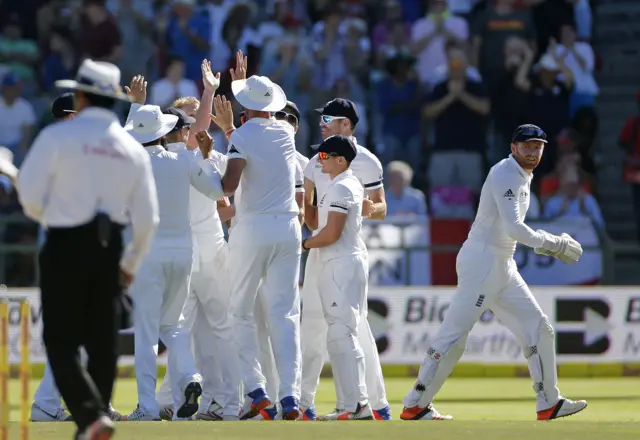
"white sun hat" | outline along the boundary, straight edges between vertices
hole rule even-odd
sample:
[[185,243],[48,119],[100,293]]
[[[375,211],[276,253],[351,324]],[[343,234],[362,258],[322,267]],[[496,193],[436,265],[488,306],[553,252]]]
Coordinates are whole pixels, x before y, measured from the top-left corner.
[[124,127],[139,143],[147,143],[156,140],[169,133],[176,125],[179,119],[176,115],[163,114],[159,106],[151,105],[143,105],[131,116],[131,120]]
[[4,174],[12,179],[16,178],[18,174],[18,170],[13,163],[13,159],[14,155],[7,147],[0,147],[0,174]]
[[127,94],[123,92],[120,84],[121,78],[121,73],[119,68],[112,63],[97,61],[87,59],[83,61],[78,70],[75,80],[59,80],[55,82],[56,87],[81,91],[128,101],[131,101]]
[[281,87],[274,83],[267,77],[255,75],[245,80],[234,80],[231,85],[232,91],[237,101],[246,109],[258,111],[274,112],[282,110],[286,106],[287,100],[286,96]]
[[557,63],[553,57],[550,53],[545,53],[540,59],[537,65],[538,69],[544,69],[550,71],[559,71],[560,69]]

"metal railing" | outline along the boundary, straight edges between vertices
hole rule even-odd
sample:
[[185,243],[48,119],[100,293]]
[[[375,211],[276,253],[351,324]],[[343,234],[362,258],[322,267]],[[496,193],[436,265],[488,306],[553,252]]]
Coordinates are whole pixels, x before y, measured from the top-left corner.
[[[364,226],[375,225],[394,225],[403,229],[394,245],[390,246],[386,244],[367,242],[369,251],[381,250],[403,252],[406,259],[409,260],[412,252],[430,252],[431,254],[454,253],[460,249],[460,245],[452,245],[426,244],[417,244],[413,241],[407,244],[407,238],[404,229],[421,225],[426,225],[427,218],[418,218],[395,217],[380,221],[366,221]],[[601,284],[616,284],[616,260],[620,257],[636,257],[640,260],[640,247],[637,243],[619,242],[612,239],[608,235],[605,230],[595,225],[600,243],[596,246],[584,246],[584,250],[600,250],[602,257],[602,271]],[[0,246],[0,284],[7,284],[7,256],[13,254],[32,254],[36,278],[33,283],[35,286],[38,275],[38,244],[8,244],[1,241]],[[12,214],[10,215],[0,215],[0,239],[4,239],[5,231],[9,225],[32,225],[37,228],[35,224],[22,214]],[[407,280],[411,279],[411,265],[406,263],[405,267]],[[540,219],[538,223],[545,221]]]

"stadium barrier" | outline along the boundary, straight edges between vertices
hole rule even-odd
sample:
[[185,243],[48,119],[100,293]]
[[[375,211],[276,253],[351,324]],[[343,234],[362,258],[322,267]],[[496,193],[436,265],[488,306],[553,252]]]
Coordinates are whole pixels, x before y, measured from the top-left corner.
[[[559,371],[560,376],[592,377],[599,376],[640,376],[640,291],[633,287],[576,286],[550,287],[533,286],[532,291],[556,330]],[[414,376],[432,337],[441,322],[456,289],[449,287],[371,287],[369,298],[369,321],[377,342],[385,376]],[[520,348],[512,334],[502,326],[492,313],[486,311],[470,334],[466,351],[453,375],[473,377],[509,377],[528,376],[528,369]],[[21,301],[28,300],[31,306],[31,337],[30,352],[33,377],[41,377],[46,356],[41,337],[42,328],[39,292],[36,288],[8,289],[0,293],[0,297],[9,301],[9,357],[13,375],[17,377],[21,358],[19,306]],[[131,331],[125,331],[121,336],[120,375],[133,376],[133,336]],[[162,352],[158,359],[160,365],[166,364],[166,356]]]

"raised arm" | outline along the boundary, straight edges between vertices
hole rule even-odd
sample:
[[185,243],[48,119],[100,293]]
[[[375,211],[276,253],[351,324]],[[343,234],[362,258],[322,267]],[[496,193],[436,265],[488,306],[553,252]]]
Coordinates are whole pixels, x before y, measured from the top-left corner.
[[210,61],[204,59],[201,66],[204,89],[201,97],[199,106],[195,117],[196,121],[191,128],[190,135],[187,146],[193,149],[199,146],[198,145],[195,135],[201,131],[208,130],[211,123],[211,118],[210,116],[213,106],[214,95],[220,84],[220,73],[213,74]]

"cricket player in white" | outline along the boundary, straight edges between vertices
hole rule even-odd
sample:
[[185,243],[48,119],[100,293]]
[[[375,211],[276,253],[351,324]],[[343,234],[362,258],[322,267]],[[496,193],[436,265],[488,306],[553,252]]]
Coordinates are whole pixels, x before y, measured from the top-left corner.
[[213,120],[230,138],[227,168],[222,183],[225,195],[232,196],[241,185],[241,196],[236,205],[236,220],[229,238],[233,326],[245,388],[253,402],[250,418],[264,410],[269,418],[275,418],[275,404],[265,392],[265,379],[260,369],[254,310],[259,284],[263,284],[262,294],[267,307],[268,325],[280,382],[279,394],[283,420],[294,420],[298,418],[300,371],[300,350],[299,331],[300,305],[297,287],[300,259],[301,228],[298,217],[300,212],[295,200],[295,176],[297,167],[293,129],[288,123],[271,118],[271,112],[281,111],[286,106],[286,96],[280,87],[265,77],[253,76],[246,80],[232,81],[232,91],[239,104],[244,107],[246,122],[238,129],[234,129],[231,104],[224,99],[226,111],[215,114]]
[[537,420],[549,420],[574,414],[586,408],[587,401],[574,401],[561,397],[557,384],[554,330],[518,271],[513,257],[517,242],[532,248],[536,253],[555,257],[568,264],[576,263],[582,254],[581,245],[566,234],[556,236],[542,230],[534,231],[523,222],[529,206],[532,173],[541,160],[547,136],[538,126],[524,125],[517,128],[512,139],[510,156],[492,167],[482,188],[478,211],[470,232],[457,257],[456,267],[458,278],[457,291],[436,336],[431,342],[413,388],[404,398],[403,420],[451,420],[452,416],[443,416],[432,406],[432,401],[464,352],[468,334],[485,310],[490,309],[503,324],[513,332],[520,344],[527,360],[537,399]]
[[349,168],[357,153],[357,147],[349,137],[336,135],[325,139],[318,149],[318,156],[323,172],[330,177],[331,183],[318,203],[318,233],[302,242],[303,250],[317,249],[320,265],[314,280],[320,293],[322,307],[328,327],[327,346],[334,375],[340,384],[343,395],[344,409],[335,420],[374,420],[373,412],[369,403],[365,381],[365,364],[364,355],[358,339],[359,321],[366,318],[364,311],[367,299],[368,267],[366,246],[359,234],[362,226],[362,208],[365,190]]
[[[131,288],[131,294],[136,304],[134,318],[136,375],[138,387],[139,406],[126,418],[131,421],[143,421],[160,420],[155,394],[157,374],[156,360],[158,338],[162,339],[168,350],[170,368],[176,373],[172,379],[173,398],[176,418],[189,418],[198,410],[197,399],[202,393],[199,374],[195,373],[190,347],[173,343],[179,318],[188,292],[193,258],[193,250],[190,220],[190,187],[192,186],[214,202],[222,197],[219,172],[211,163],[166,151],[162,145],[166,136],[174,129],[179,120],[179,116],[162,114],[160,107],[147,105],[139,108],[132,116],[126,127],[132,136],[144,145],[151,158],[160,208],[160,224],[154,241]],[[203,157],[208,157],[210,151],[203,151]]]
[[[301,407],[304,413],[310,417],[315,414],[314,403],[316,390],[319,383],[320,374],[326,359],[327,324],[324,315],[316,280],[320,264],[318,251],[312,250],[308,255],[305,272],[305,278],[302,290],[303,314],[301,325],[302,367],[302,388]],[[386,207],[383,184],[383,170],[380,161],[367,149],[357,144],[353,136],[353,130],[359,119],[355,104],[348,100],[339,98],[328,102],[322,109],[316,109],[321,115],[321,129],[323,138],[338,134],[349,136],[356,143],[357,155],[350,167],[353,174],[362,184],[368,197],[363,202],[363,216],[372,219],[383,219],[386,214]],[[363,309],[364,319],[359,320],[358,338],[363,351],[365,360],[367,389],[375,418],[379,420],[391,420],[391,412],[386,396],[385,387],[376,344],[367,319],[367,306],[366,301]],[[331,182],[328,176],[321,172],[321,165],[316,154],[305,168],[305,223],[315,234],[317,227],[317,211],[313,203],[314,188],[319,202],[324,196]],[[344,412],[344,402],[340,377],[335,377],[335,383],[337,398],[336,411],[324,418],[336,418]]]

